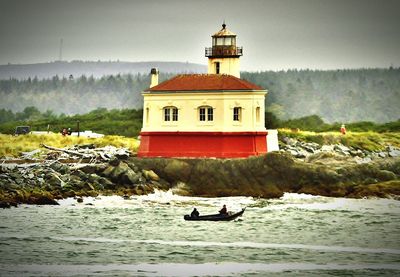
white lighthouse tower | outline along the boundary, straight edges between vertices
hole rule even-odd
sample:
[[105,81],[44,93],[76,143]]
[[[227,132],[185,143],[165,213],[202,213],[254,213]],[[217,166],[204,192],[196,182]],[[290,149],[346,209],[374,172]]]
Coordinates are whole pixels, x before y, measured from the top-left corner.
[[205,48],[205,56],[208,57],[208,74],[225,74],[232,75],[240,79],[240,62],[239,58],[243,53],[243,47],[236,47],[236,34],[233,33],[226,28],[226,24],[224,23],[221,30],[216,33],[212,36],[212,47]]

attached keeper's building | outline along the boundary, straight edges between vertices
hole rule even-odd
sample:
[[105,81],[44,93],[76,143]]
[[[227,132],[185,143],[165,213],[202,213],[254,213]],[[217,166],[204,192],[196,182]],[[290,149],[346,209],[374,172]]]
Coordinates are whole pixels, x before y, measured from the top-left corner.
[[143,157],[209,157],[224,158],[247,157],[267,153],[266,132],[264,124],[264,102],[267,91],[258,86],[240,78],[239,58],[243,53],[242,47],[236,47],[236,35],[226,29],[226,25],[224,23],[221,30],[212,36],[212,47],[206,49],[205,54],[208,59],[208,74],[189,74],[179,75],[162,83],[158,84],[158,73],[157,69],[152,69],[152,78],[150,88],[143,92],[144,99],[143,126],[141,133],[141,141],[138,156]]

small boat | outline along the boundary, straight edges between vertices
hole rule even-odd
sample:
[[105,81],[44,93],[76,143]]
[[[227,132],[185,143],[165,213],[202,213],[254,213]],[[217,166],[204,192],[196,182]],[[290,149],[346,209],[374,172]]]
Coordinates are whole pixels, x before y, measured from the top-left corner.
[[235,219],[243,214],[245,210],[245,208],[242,209],[242,210],[236,213],[220,214],[204,215],[196,217],[192,217],[189,215],[185,215],[184,218],[185,220],[190,221],[230,221]]

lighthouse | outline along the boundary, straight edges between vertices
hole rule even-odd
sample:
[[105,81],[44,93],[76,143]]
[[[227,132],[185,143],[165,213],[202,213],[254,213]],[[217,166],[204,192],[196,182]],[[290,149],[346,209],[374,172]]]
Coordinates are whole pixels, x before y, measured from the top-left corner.
[[212,35],[212,47],[205,48],[205,55],[208,59],[208,74],[182,74],[158,84],[158,70],[151,69],[151,86],[142,93],[144,99],[143,112],[143,126],[140,134],[141,140],[138,152],[139,157],[234,158],[243,158],[267,153],[267,131],[264,125],[264,118],[265,110],[264,105],[266,90],[254,84],[240,78],[240,68],[239,60],[243,53],[242,47],[236,47],[236,35],[227,29],[224,22],[221,30]]
[[230,31],[226,28],[226,24],[224,23],[221,30],[216,33],[212,36],[212,47],[206,48],[205,51],[205,56],[208,57],[208,74],[228,74],[240,78],[240,62],[239,58],[243,55],[243,47],[236,47],[236,35]]

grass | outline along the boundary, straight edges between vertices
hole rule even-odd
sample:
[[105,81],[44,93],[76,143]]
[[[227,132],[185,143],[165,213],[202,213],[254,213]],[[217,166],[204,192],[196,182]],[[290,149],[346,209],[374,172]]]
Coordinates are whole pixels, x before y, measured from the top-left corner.
[[53,147],[62,148],[80,144],[93,144],[100,148],[108,145],[127,148],[131,151],[136,152],[139,145],[139,141],[133,138],[118,136],[105,136],[101,138],[90,138],[66,136],[59,134],[33,135],[34,134],[16,136],[0,134],[0,157],[18,157],[23,152],[29,152],[39,148],[44,149],[40,147],[40,144],[45,144]]
[[279,129],[279,136],[284,136],[294,138],[302,141],[309,142],[313,142],[317,143],[321,145],[326,144],[342,144],[346,146],[350,146],[356,149],[366,150],[371,151],[380,151],[385,149],[388,145],[392,145],[396,147],[400,147],[400,132],[390,132],[380,133],[371,131],[365,132],[347,132],[346,135],[343,135],[339,132],[322,132],[322,133],[307,131],[295,131],[288,129]]
[[[140,142],[136,139],[120,136],[115,136],[109,135],[102,138],[90,138],[66,136],[57,133],[45,135],[35,135],[31,134],[27,135],[16,136],[0,134],[0,157],[16,157],[20,156],[21,152],[28,152],[40,148],[40,143],[59,148],[63,148],[79,144],[94,144],[98,147],[103,147],[109,145],[127,148],[131,151],[136,152]],[[370,132],[348,132],[345,136],[338,132],[322,132],[322,133],[307,131],[295,131],[288,129],[279,129],[279,137],[285,136],[308,142],[314,142],[321,145],[326,144],[341,144],[359,149],[371,151],[379,151],[384,150],[387,145],[392,145],[396,147],[400,147],[400,132],[393,132],[381,133],[369,131]]]

